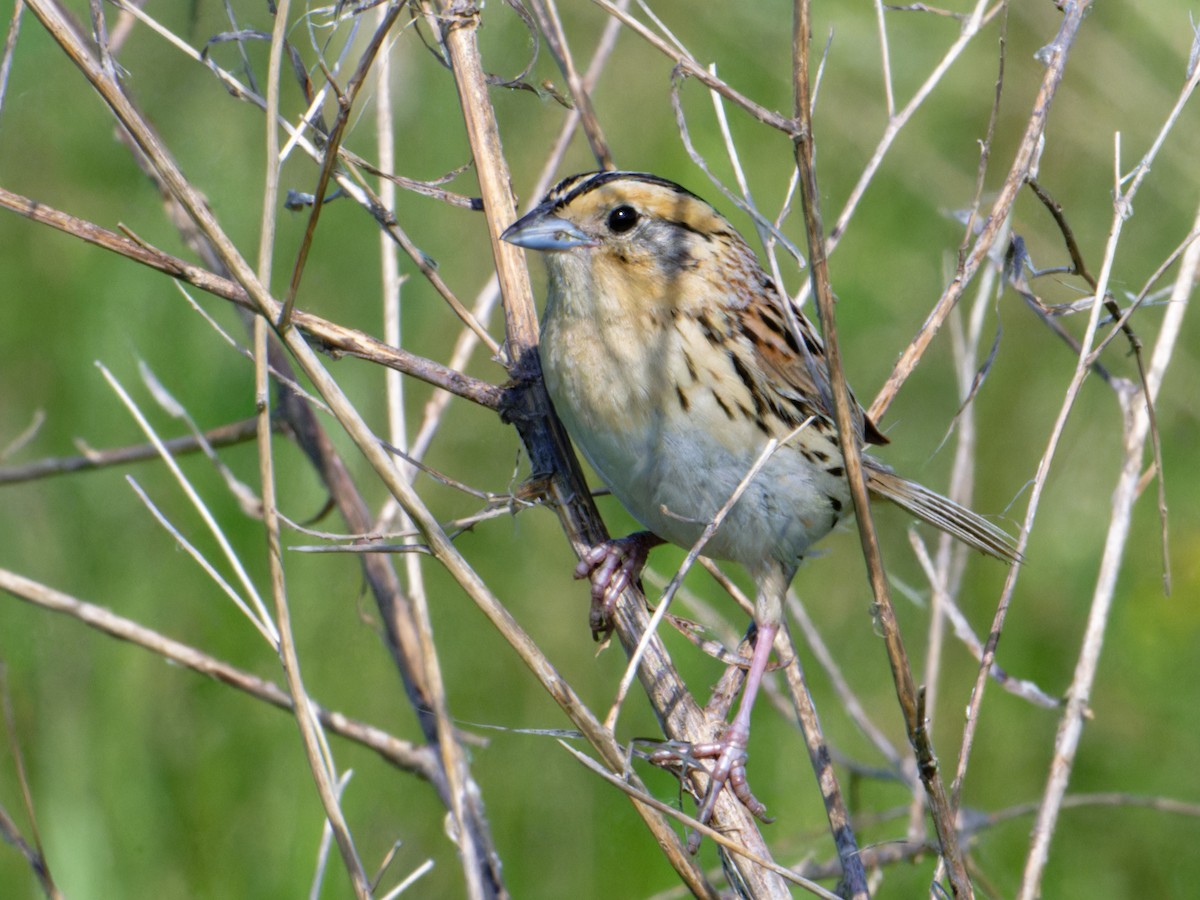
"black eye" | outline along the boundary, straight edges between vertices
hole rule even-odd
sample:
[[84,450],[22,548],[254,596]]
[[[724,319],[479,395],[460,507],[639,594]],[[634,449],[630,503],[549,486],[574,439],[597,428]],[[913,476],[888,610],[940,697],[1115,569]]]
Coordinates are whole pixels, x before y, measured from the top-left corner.
[[627,205],[621,205],[610,212],[607,222],[609,228],[613,233],[620,234],[628,231],[636,225],[640,217],[638,212],[632,207]]

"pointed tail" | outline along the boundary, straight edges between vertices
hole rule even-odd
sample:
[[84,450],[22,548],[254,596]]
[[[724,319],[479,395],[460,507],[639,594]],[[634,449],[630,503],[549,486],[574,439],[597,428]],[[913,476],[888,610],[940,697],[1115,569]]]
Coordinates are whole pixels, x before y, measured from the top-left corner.
[[976,513],[914,482],[905,479],[886,469],[877,468],[865,459],[868,487],[873,493],[898,505],[919,518],[984,553],[1010,563],[1024,562],[1011,536]]

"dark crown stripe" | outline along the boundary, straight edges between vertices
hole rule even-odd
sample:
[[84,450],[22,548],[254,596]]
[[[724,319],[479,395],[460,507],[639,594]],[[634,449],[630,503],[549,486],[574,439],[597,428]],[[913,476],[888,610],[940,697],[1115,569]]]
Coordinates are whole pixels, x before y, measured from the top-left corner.
[[649,173],[622,171],[601,171],[570,176],[559,183],[546,196],[543,203],[551,206],[554,212],[572,204],[576,199],[613,181],[631,181],[658,186],[680,194],[700,200],[696,195],[674,182]]

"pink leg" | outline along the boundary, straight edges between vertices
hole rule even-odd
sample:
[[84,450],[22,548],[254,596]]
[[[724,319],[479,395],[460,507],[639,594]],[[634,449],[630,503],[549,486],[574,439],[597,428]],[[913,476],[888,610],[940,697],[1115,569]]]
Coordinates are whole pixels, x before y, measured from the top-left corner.
[[[768,664],[775,636],[779,628],[778,623],[760,623],[757,627],[757,635],[738,711],[718,742],[693,745],[688,756],[692,758],[716,758],[716,763],[711,774],[710,785],[697,817],[703,823],[707,823],[712,815],[719,792],[727,784],[742,803],[755,816],[768,824],[772,820],[765,815],[767,807],[752,794],[747,783],[745,771],[752,708]],[[679,755],[672,751],[663,751],[661,755],[652,753],[650,761],[678,760]],[[693,832],[688,841],[689,852],[695,853],[699,846],[700,836]]]
[[651,549],[663,543],[662,539],[644,530],[619,539],[610,540],[591,548],[577,566],[574,574],[577,579],[590,578],[592,605],[591,622],[594,631],[602,630],[610,621],[613,608],[619,595],[639,578]]

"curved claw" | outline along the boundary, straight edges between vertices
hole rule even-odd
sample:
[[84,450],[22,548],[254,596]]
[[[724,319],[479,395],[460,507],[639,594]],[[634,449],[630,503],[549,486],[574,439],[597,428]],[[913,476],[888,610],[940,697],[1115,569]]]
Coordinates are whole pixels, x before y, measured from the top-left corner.
[[575,569],[574,577],[578,579],[590,579],[592,604],[591,618],[593,631],[600,631],[607,627],[617,599],[625,589],[637,582],[645,565],[650,550],[663,540],[648,532],[638,532],[628,536],[598,544],[587,551]]
[[703,803],[698,814],[698,820],[706,823],[711,816],[720,791],[727,783],[734,794],[750,813],[763,822],[769,824],[774,820],[766,814],[766,806],[754,796],[749,787],[746,775],[748,733],[738,729],[736,722],[729,726],[720,741],[706,744],[694,745],[690,753],[697,758],[715,758],[716,763],[711,773],[711,781]]
[[[746,776],[748,734],[738,729],[735,723],[729,726],[719,742],[675,745],[648,754],[650,762],[659,766],[681,765],[685,767],[698,766],[701,759],[715,759],[716,763],[710,773],[710,783],[696,818],[706,825],[712,817],[717,797],[726,784],[751,814],[767,825],[775,820],[766,815],[766,807],[750,790]],[[699,848],[701,837],[697,831],[688,836],[688,851],[694,854]]]

